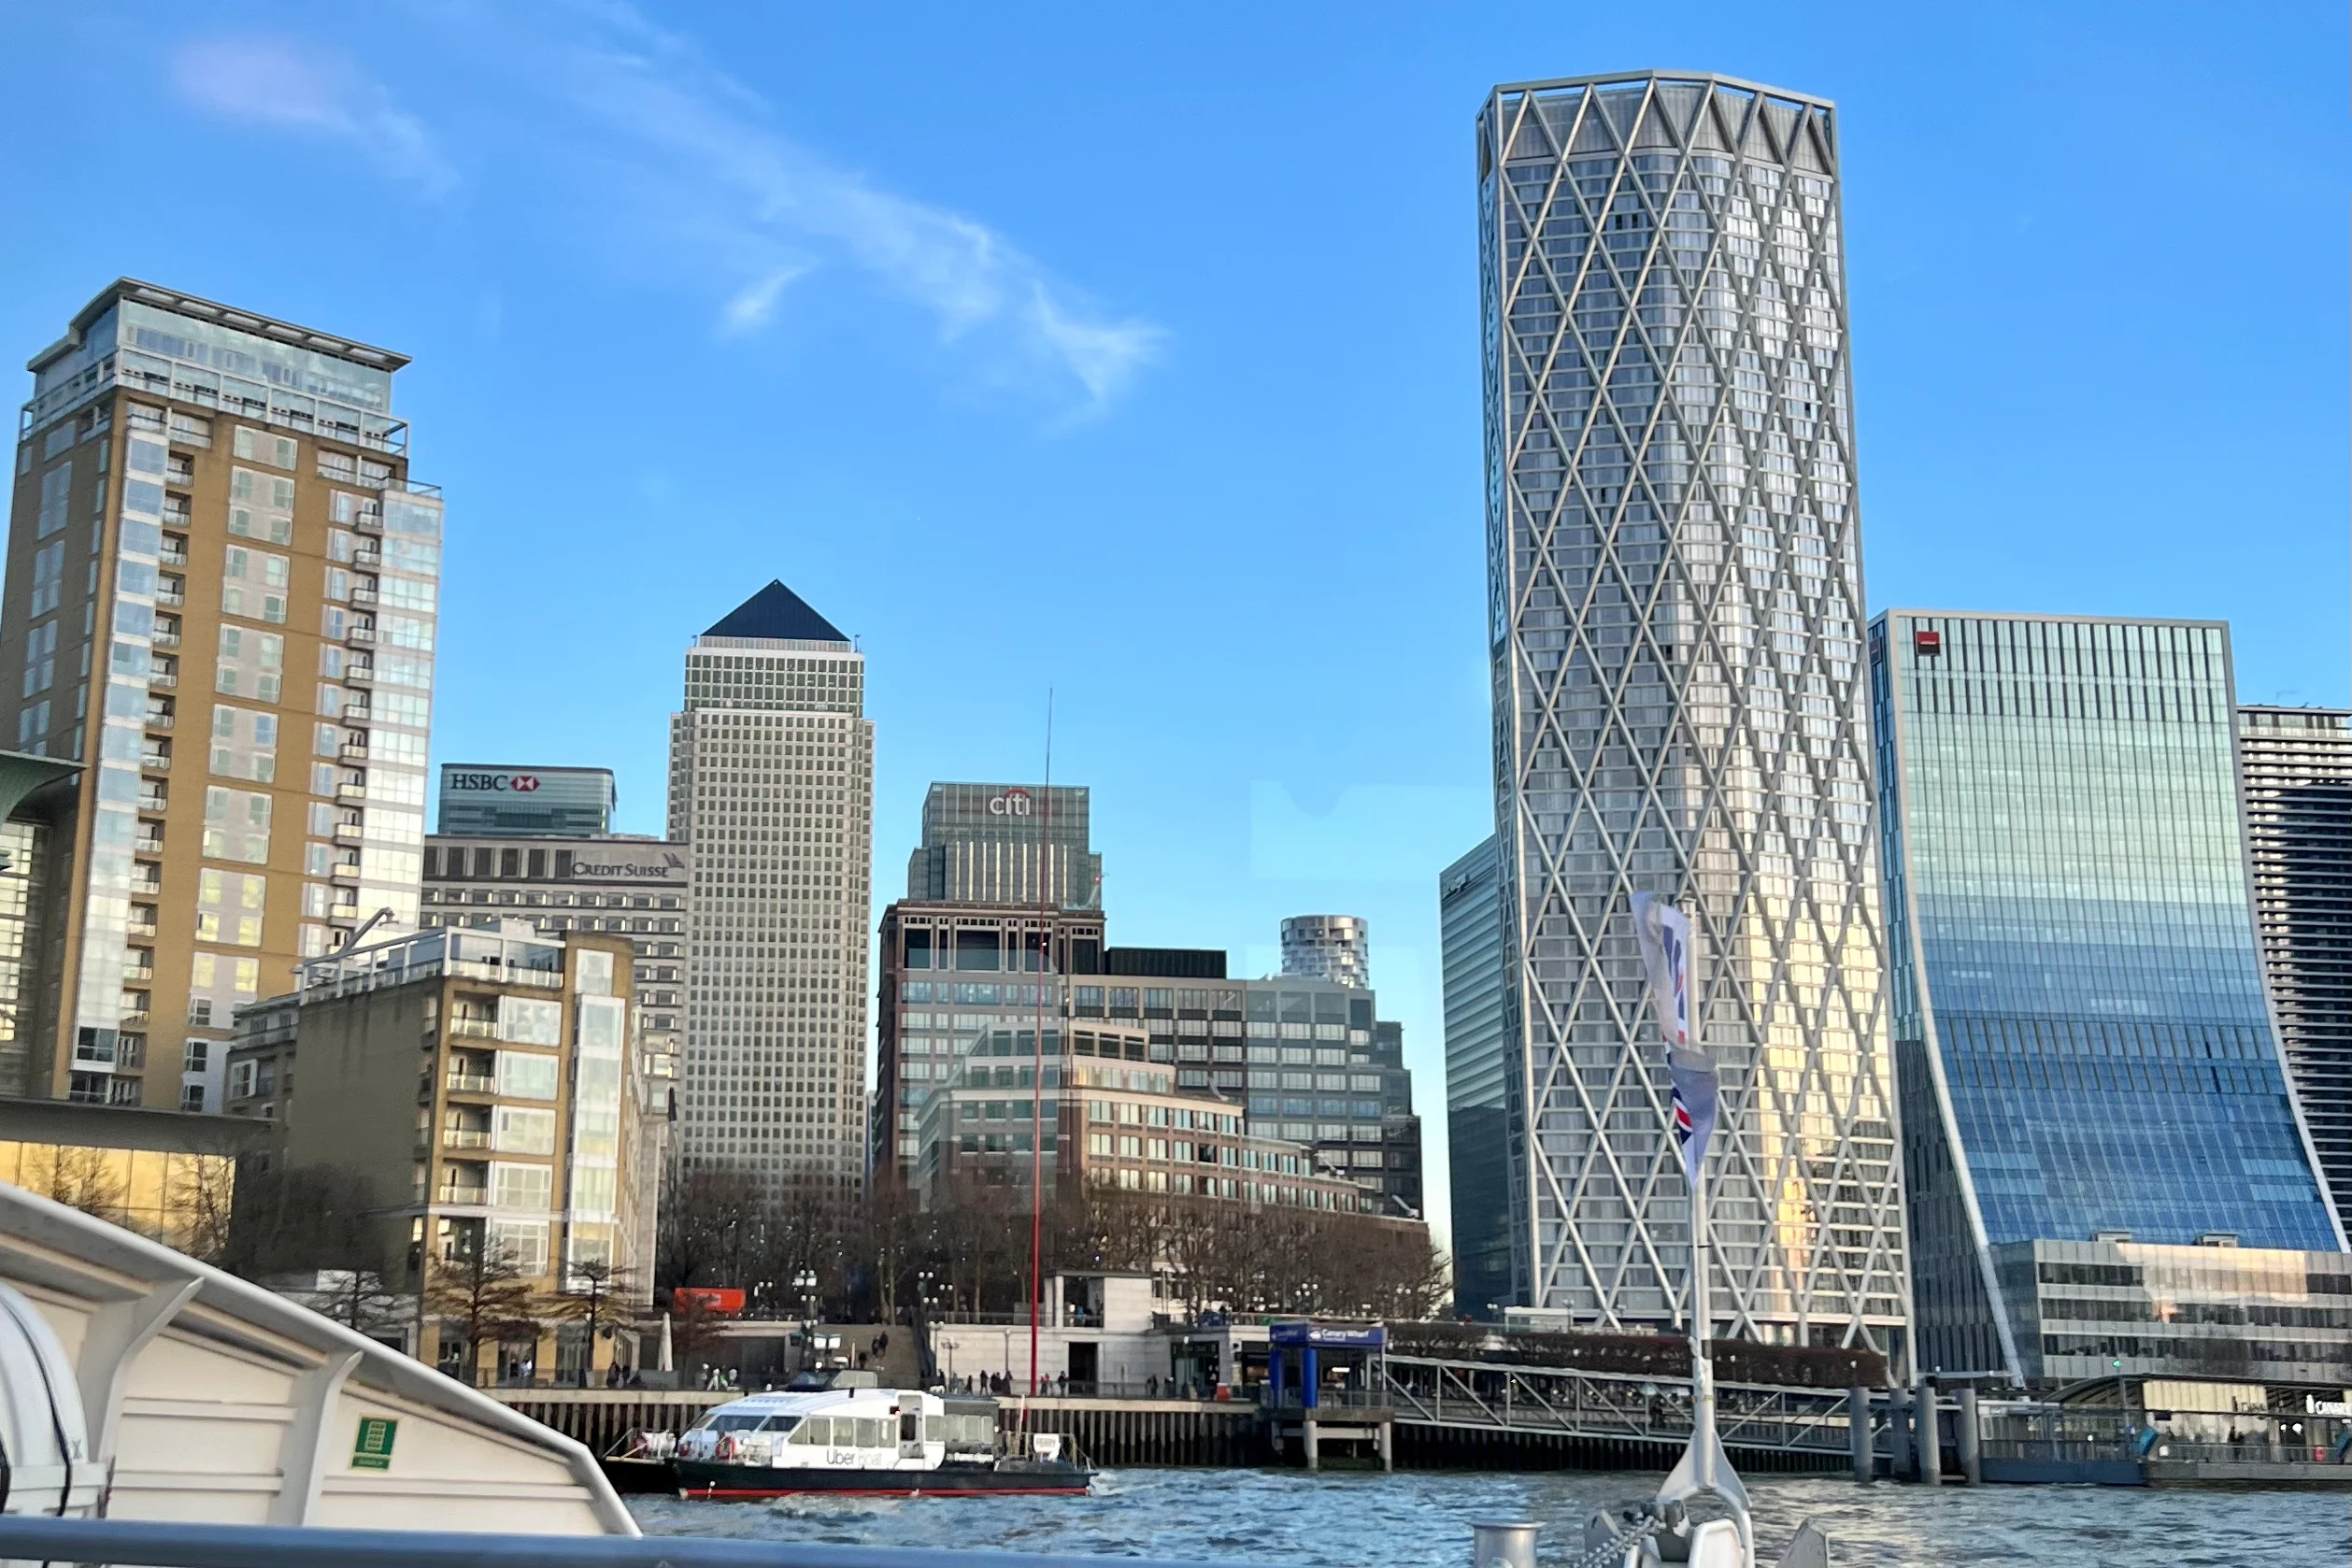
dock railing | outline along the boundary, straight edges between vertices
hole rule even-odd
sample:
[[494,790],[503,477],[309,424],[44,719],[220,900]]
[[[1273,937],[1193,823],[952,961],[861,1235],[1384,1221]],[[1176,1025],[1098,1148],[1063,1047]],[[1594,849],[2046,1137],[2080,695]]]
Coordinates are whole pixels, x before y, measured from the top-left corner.
[[117,1568],[1250,1568],[1244,1564],[1174,1563],[1143,1559],[826,1545],[794,1540],[615,1535],[564,1536],[349,1530],[97,1519],[0,1515],[0,1560],[113,1564]]

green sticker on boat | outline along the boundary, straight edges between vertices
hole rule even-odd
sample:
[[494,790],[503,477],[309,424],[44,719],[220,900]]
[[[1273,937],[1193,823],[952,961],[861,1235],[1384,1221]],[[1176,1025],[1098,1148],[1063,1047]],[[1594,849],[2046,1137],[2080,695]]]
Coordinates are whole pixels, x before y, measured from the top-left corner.
[[388,1470],[396,1434],[397,1420],[390,1418],[363,1418],[359,1423],[351,1467],[357,1469]]

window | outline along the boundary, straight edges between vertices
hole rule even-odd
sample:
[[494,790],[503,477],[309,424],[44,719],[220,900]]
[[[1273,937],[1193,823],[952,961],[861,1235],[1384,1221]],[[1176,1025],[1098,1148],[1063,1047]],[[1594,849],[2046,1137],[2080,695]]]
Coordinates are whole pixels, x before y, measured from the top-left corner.
[[[57,638],[57,622],[50,621],[34,628],[27,637],[25,671],[22,679],[22,695],[28,696],[50,688],[54,679],[54,654]],[[39,728],[46,731],[45,719]]]
[[495,1109],[492,1147],[499,1152],[552,1155],[555,1149],[556,1119],[554,1111],[521,1107],[500,1106]]
[[33,586],[28,609],[29,614],[36,617],[52,611],[58,607],[62,594],[64,541],[59,540],[36,551],[33,560]]
[[[291,470],[296,466],[299,444],[292,438],[275,435],[240,425],[235,429],[233,441],[234,455],[240,459],[267,463],[273,466]],[[271,480],[285,485],[290,494],[292,480]]]
[[504,1256],[525,1275],[545,1274],[549,1262],[549,1227],[546,1221],[525,1221],[493,1219],[487,1222],[487,1242],[492,1256]]
[[551,1101],[558,1097],[559,1067],[557,1058],[524,1052],[501,1051],[496,1054],[497,1093],[503,1097]]
[[514,996],[502,996],[499,1001],[498,1028],[500,1039],[520,1044],[556,1046],[562,1043],[562,1005],[558,1002]]
[[36,528],[36,537],[46,538],[63,530],[66,521],[73,464],[70,460],[42,475]]
[[490,1203],[495,1206],[546,1211],[552,1206],[552,1168],[546,1165],[493,1161],[490,1166]]

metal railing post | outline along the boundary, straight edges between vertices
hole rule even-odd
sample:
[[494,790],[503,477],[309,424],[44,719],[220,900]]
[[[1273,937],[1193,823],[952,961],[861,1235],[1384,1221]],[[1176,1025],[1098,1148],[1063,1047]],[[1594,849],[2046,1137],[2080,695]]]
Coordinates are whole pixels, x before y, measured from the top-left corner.
[[1532,1522],[1474,1521],[1474,1560],[1472,1568],[1535,1568],[1535,1539],[1540,1526]]

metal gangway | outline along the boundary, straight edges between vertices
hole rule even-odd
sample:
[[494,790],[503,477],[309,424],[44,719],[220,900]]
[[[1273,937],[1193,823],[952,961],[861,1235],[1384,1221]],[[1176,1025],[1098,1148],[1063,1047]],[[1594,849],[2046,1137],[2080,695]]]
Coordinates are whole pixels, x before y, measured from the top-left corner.
[[[1388,1403],[1400,1425],[1681,1447],[1694,1431],[1689,1381],[1555,1366],[1390,1353],[1384,1360]],[[1751,1456],[1773,1455],[1844,1465],[1851,1454],[1849,1391],[1735,1383],[1717,1384],[1717,1423],[1722,1446]]]

